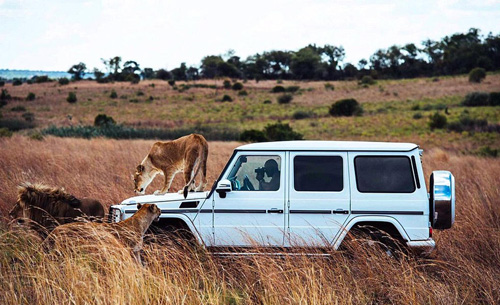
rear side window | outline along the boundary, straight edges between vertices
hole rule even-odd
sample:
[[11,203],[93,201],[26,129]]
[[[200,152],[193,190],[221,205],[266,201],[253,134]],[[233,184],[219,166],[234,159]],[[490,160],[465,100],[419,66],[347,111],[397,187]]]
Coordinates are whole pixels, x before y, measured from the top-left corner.
[[415,187],[414,182],[410,159],[405,156],[359,156],[354,159],[355,166],[357,186],[359,192],[374,193],[411,193],[415,191]]
[[334,192],[339,192],[343,190],[343,161],[341,156],[297,156],[294,159],[294,190],[299,191]]

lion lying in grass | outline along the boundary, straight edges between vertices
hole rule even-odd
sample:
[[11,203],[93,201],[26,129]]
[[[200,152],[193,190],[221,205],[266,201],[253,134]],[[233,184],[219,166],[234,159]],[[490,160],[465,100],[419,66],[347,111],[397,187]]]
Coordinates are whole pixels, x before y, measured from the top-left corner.
[[[168,192],[176,173],[183,171],[184,175],[185,185],[182,191],[185,199],[190,190],[200,191],[207,185],[206,172],[206,167],[208,152],[208,143],[202,135],[192,134],[172,141],[154,143],[148,154],[137,168],[133,177],[136,193],[144,194],[146,188],[158,174],[164,175],[165,179],[162,189],[155,191],[155,194],[164,194]],[[195,186],[195,178],[199,173],[202,177],[199,185]]]
[[102,243],[116,245],[121,243],[132,250],[134,258],[141,264],[140,251],[143,245],[143,238],[146,231],[153,221],[158,221],[162,211],[154,204],[137,204],[138,211],[133,216],[123,221],[116,223],[72,223],[66,224],[56,227],[44,241],[44,248],[48,250],[53,248],[60,249],[75,243],[75,239],[78,244],[87,244],[89,243],[98,244]]

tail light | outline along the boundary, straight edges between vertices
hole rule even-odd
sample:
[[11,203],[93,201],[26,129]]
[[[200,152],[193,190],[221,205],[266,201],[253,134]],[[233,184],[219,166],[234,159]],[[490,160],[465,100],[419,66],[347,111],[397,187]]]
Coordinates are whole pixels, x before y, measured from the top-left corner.
[[429,238],[432,238],[433,230],[433,228],[431,227],[429,227]]

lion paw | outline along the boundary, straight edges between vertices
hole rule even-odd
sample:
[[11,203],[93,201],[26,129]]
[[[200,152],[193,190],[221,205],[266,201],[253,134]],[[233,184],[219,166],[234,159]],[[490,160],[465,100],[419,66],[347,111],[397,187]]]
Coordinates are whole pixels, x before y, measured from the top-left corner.
[[163,195],[166,194],[160,191],[162,190],[156,190],[155,192],[154,190],[154,195]]

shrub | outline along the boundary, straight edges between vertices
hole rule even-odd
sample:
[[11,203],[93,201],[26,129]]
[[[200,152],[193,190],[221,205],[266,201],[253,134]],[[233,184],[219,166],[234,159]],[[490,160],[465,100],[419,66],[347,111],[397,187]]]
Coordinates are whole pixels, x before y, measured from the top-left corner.
[[298,91],[299,89],[300,91],[300,86],[289,86],[285,88],[286,93],[287,92],[294,93]]
[[230,96],[226,94],[227,95],[224,95],[221,101],[224,102],[231,102],[234,100],[230,97],[232,96]]
[[34,114],[30,112],[26,112],[22,114],[22,116],[25,120],[25,121],[29,122],[33,122],[35,118]]
[[25,120],[13,119],[0,119],[0,128],[6,128],[12,131],[18,131],[20,130],[33,128],[36,126],[31,122],[29,122]]
[[486,70],[483,68],[482,68],[476,67],[478,68],[473,68],[469,73],[469,82],[476,83],[480,83],[486,76]]
[[232,90],[239,91],[237,90],[242,90],[244,86],[243,85],[242,83],[238,82],[234,83],[232,86]]
[[271,91],[273,93],[280,93],[285,92],[285,88],[282,86],[278,85],[274,87],[273,87]]
[[248,92],[246,90],[242,90],[238,92],[238,95],[241,96],[248,96]]
[[224,80],[223,85],[224,89],[231,89],[231,81],[229,80]]
[[2,89],[0,95],[0,101],[7,101],[12,99],[11,95],[8,93],[7,89]]
[[37,76],[33,77],[33,81],[36,83],[41,83],[50,82],[54,81],[47,76],[47,75],[43,75],[41,76]]
[[333,84],[329,83],[326,83],[324,84],[325,90],[329,90],[334,91],[334,89],[335,89]]
[[265,132],[266,138],[270,141],[275,141],[298,140],[303,140],[303,135],[294,131],[288,124],[284,124],[277,122],[279,123],[267,125],[264,129],[264,134]]
[[23,106],[16,106],[12,108],[11,107],[11,111],[16,112],[25,112],[26,110],[27,109]]
[[374,79],[373,80],[372,76],[366,75],[364,76],[363,76],[359,82],[359,84],[364,85],[372,85],[376,83]]
[[42,133],[38,132],[34,132],[30,134],[29,137],[31,140],[42,141],[44,140],[44,135]]
[[264,132],[259,130],[251,129],[252,130],[247,130],[243,131],[240,135],[239,140],[243,142],[266,142],[267,140],[266,136]]
[[168,84],[173,87],[174,85],[175,87],[175,80],[171,79],[169,81],[168,79]]
[[443,115],[437,112],[430,116],[429,126],[431,130],[444,128],[447,124],[447,120],[446,116]]
[[500,106],[500,92],[492,92],[489,94],[489,98],[488,102],[490,106]]
[[65,77],[61,78],[58,80],[58,82],[61,86],[62,85],[68,85],[69,83],[69,79]]
[[144,96],[145,95],[143,91],[140,90],[136,92],[136,95],[139,96]]
[[36,99],[36,95],[32,92],[29,92],[26,98],[27,101],[32,101]]
[[5,85],[5,81],[1,80],[0,81],[0,87],[3,87]]
[[421,113],[416,113],[413,115],[413,119],[421,119],[423,117]]
[[363,111],[362,108],[358,102],[354,99],[345,99],[337,101],[333,104],[332,105],[329,110],[329,114],[333,116],[346,116],[361,115]]
[[99,114],[95,117],[94,122],[94,126],[97,127],[108,127],[116,124],[115,120],[110,116],[108,116],[105,114]]
[[77,97],[75,92],[69,92],[68,95],[67,100],[66,98],[67,102],[72,103],[76,103],[77,101]]
[[292,101],[293,97],[291,94],[284,94],[280,96],[279,96],[277,100],[279,104],[288,104]]
[[18,86],[23,84],[21,83],[23,83],[21,79],[15,78],[13,80],[13,86]]
[[477,151],[477,155],[487,157],[498,157],[499,153],[499,150],[497,149],[493,149],[489,146],[482,146],[484,147],[480,147]]
[[11,137],[13,134],[14,133],[7,128],[2,127],[1,129],[0,127],[0,138],[3,137]]
[[129,102],[132,103],[139,103],[140,102],[139,99],[130,99]]
[[117,93],[113,88],[110,94],[110,98],[115,99],[118,97]]
[[270,100],[266,100],[262,103],[265,104],[272,104],[272,101]]
[[452,122],[448,124],[448,129],[452,131],[460,132],[467,131],[479,131],[486,130],[488,126],[488,123],[486,119],[480,119],[472,118],[468,115],[462,115],[458,121]]
[[488,93],[484,92],[472,92],[468,94],[467,94],[465,98],[462,103],[462,105],[470,107],[479,106],[487,106],[489,103],[489,97]]
[[313,116],[314,115],[310,112],[308,112],[299,110],[295,112],[294,111],[293,116],[292,114],[293,119],[299,120],[309,118]]

